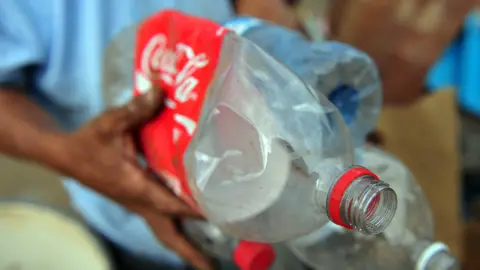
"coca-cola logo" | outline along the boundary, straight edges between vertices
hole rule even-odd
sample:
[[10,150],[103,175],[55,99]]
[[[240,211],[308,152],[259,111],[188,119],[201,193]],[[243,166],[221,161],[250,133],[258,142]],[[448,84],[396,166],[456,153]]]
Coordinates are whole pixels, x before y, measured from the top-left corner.
[[[139,80],[145,80],[145,76],[152,80],[160,80],[167,85],[175,88],[174,95],[175,101],[182,103],[196,98],[195,88],[198,84],[198,79],[192,76],[197,70],[205,67],[209,64],[209,59],[205,53],[196,54],[191,46],[183,43],[176,44],[173,49],[169,48],[167,37],[163,34],[155,34],[149,41],[145,47],[141,57],[141,69],[144,76]],[[145,81],[142,85],[149,85]],[[180,68],[177,63],[183,64]]]
[[[151,37],[145,47],[141,54],[140,71],[136,73],[136,89],[141,92],[148,91],[152,85],[152,81],[160,81],[173,89],[173,94],[167,99],[166,104],[168,108],[177,109],[177,103],[182,104],[190,100],[196,100],[198,96],[196,88],[199,83],[199,79],[195,75],[196,71],[205,67],[209,64],[209,59],[205,53],[196,54],[192,47],[183,43],[178,43],[171,49],[166,36],[160,33]],[[196,129],[197,122],[185,115],[175,113],[174,120],[177,126],[173,128],[173,142],[176,143],[184,131],[191,137]]]
[[177,73],[176,66],[176,61],[175,50],[167,50],[167,39],[165,35],[161,34],[157,34],[152,37],[147,44],[144,49],[141,58],[141,69],[143,73],[153,80],[157,80],[160,79],[165,81],[169,85],[173,85],[174,81],[175,74]]
[[197,128],[197,120],[202,117],[203,102],[207,96],[207,91],[215,72],[223,42],[223,35],[226,31],[211,21],[194,17],[171,10],[165,10],[142,22],[137,31],[137,46],[135,54],[135,70],[134,87],[135,94],[140,94],[152,89],[152,83],[162,87],[166,97],[164,109],[161,116],[155,119],[142,129],[142,142],[145,146],[147,159],[151,168],[162,177],[174,193],[182,197],[191,205],[196,205],[189,190],[188,177],[184,162],[184,155]]

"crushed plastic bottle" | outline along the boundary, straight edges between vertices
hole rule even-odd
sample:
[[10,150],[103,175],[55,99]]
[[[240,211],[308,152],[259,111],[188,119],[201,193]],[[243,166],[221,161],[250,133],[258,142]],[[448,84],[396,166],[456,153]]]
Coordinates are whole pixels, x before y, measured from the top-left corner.
[[[340,113],[321,93],[316,92],[293,73],[253,43],[210,21],[167,10],[154,15],[132,30],[137,30],[135,57],[127,56],[133,52],[124,49],[126,44],[117,45],[117,54],[107,54],[111,59],[106,59],[104,70],[106,80],[104,86],[111,99],[119,96],[119,92],[134,88],[137,95],[149,90],[152,84],[161,84],[167,96],[166,107],[162,114],[143,129],[141,136],[148,165],[163,178],[176,194],[205,214],[208,220],[224,233],[237,239],[272,243],[286,241],[315,230],[331,220],[342,226],[369,234],[379,233],[387,227],[394,215],[396,207],[396,195],[392,189],[367,169],[354,164],[354,154],[350,136]],[[111,74],[123,74],[132,70],[135,74],[133,83]],[[135,64],[132,69],[132,62],[122,62],[131,58]],[[113,43],[120,43],[125,40],[117,39]]]
[[356,146],[362,145],[367,134],[373,130],[376,125],[382,104],[382,98],[381,83],[379,73],[372,59],[364,53],[348,45],[333,41],[317,41],[313,42],[305,39],[301,34],[295,31],[251,17],[239,17],[225,23],[225,26],[230,28],[242,36],[250,40],[274,57],[279,60],[297,74],[314,89],[328,98],[340,111],[352,135]]
[[[305,270],[304,265],[282,244],[278,244],[274,246],[276,257],[272,252],[272,250],[269,245],[249,242],[245,241],[239,241],[222,233],[220,229],[213,225],[205,221],[193,220],[185,220],[183,223],[183,231],[195,245],[206,254],[214,259],[219,270],[233,270],[240,269],[263,270]],[[252,243],[255,247],[256,252],[251,252],[251,247]],[[245,249],[249,255],[245,256]]]
[[420,270],[453,270],[460,269],[459,264],[455,257],[448,251],[448,247],[442,243],[434,241],[434,226],[431,211],[421,189],[416,183],[411,173],[406,166],[393,156],[377,148],[369,146],[362,149],[364,165],[368,166],[383,179],[394,187],[397,192],[399,200],[397,215],[390,226],[381,234],[373,236],[368,236],[349,231],[331,223],[314,233],[299,238],[289,243],[291,250],[303,261],[314,269],[331,270],[382,270],[386,269],[395,270],[415,269]]

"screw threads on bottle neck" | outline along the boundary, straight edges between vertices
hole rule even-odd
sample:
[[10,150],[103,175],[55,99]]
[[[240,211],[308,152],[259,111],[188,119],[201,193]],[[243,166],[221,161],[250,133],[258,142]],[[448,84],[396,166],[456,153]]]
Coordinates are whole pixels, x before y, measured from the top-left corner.
[[380,181],[369,175],[365,175],[354,180],[345,191],[342,197],[340,208],[341,217],[344,222],[359,231],[368,234],[375,234],[383,232],[390,223],[395,214],[397,203],[396,193],[385,182]]
[[349,229],[355,229],[366,234],[377,234],[383,232],[390,223],[395,215],[397,204],[397,200],[396,193],[390,188],[388,184],[382,181],[371,171],[361,166],[354,166],[344,172],[331,187],[327,200],[328,214],[332,222]]

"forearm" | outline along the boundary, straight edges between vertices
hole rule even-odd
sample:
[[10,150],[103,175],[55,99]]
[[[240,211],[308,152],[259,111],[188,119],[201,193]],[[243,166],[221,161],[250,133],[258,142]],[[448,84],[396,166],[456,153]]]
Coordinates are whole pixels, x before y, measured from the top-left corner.
[[54,119],[31,99],[20,91],[11,89],[0,89],[0,152],[4,154],[41,163],[50,167],[58,167],[60,161],[64,158],[62,149],[63,145],[62,141],[64,136]]

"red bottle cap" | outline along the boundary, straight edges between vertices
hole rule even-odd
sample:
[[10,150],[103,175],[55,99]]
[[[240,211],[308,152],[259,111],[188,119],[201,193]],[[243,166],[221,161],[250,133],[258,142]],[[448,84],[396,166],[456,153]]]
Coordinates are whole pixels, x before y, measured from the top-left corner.
[[233,256],[234,261],[238,267],[242,270],[267,270],[273,265],[275,258],[275,252],[272,246],[268,244],[255,242],[245,241],[240,241],[235,250]]
[[[365,168],[360,166],[356,166],[348,170],[343,174],[340,177],[335,184],[330,194],[329,201],[329,216],[332,222],[348,229],[353,229],[353,227],[347,224],[343,221],[341,217],[340,208],[343,196],[345,192],[352,182],[356,179],[363,176],[372,176],[375,180],[379,180],[378,176],[369,170]],[[369,203],[367,212],[373,212],[378,204],[380,200],[380,195],[378,195]]]

